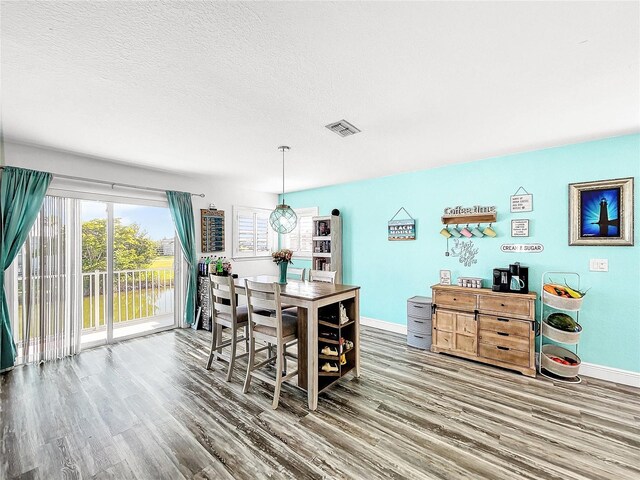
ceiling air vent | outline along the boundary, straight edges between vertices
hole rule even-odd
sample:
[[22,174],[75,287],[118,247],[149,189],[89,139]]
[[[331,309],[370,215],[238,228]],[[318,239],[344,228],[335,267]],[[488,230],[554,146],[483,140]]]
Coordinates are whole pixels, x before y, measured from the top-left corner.
[[343,120],[326,125],[328,129],[343,137],[355,134],[360,132],[360,130],[350,123],[343,119]]

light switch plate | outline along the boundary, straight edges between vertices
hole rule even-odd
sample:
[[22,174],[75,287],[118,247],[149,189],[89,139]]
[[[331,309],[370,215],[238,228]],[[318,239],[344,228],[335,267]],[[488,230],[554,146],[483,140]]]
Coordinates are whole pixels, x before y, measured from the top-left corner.
[[608,267],[608,259],[590,259],[590,271],[602,272],[606,272],[609,270]]

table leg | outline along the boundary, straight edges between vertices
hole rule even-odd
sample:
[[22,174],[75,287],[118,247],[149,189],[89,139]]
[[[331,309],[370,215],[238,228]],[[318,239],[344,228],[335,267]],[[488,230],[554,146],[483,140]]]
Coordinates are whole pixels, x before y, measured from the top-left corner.
[[318,308],[316,304],[307,309],[307,365],[308,369],[307,380],[308,405],[310,410],[316,410],[318,398]]
[[355,328],[354,326],[355,334],[355,349],[356,347],[355,356],[355,377],[360,377],[360,321],[359,298],[359,290],[356,290],[354,298],[355,308]]
[[298,307],[298,343],[297,347],[298,359],[298,386],[303,389],[307,390],[307,381],[308,373],[307,369],[308,353],[308,347],[307,343],[308,331],[307,322],[308,324],[307,314],[308,308]]

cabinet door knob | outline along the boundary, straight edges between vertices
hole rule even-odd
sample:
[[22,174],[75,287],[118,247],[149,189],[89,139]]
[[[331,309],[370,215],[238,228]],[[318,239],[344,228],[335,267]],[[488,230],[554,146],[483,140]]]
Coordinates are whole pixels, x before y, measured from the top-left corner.
[[503,332],[495,332],[499,335],[504,336],[509,336],[509,333]]
[[507,351],[511,349],[507,348],[509,347],[497,346],[497,349],[503,350],[507,350]]

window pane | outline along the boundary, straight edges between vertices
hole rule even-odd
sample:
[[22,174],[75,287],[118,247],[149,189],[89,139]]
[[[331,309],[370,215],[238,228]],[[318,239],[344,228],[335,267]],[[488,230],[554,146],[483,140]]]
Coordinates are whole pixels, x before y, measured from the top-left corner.
[[299,223],[297,228],[299,228],[299,251],[308,253],[312,252],[312,236],[313,224],[311,216],[304,216],[299,219]]
[[269,256],[272,242],[271,237],[272,233],[269,224],[269,216],[271,212],[265,209],[242,208],[237,210],[234,219],[234,242],[233,251],[235,255],[243,256],[247,257],[252,256]]
[[288,248],[295,252],[300,250],[300,230],[299,225],[300,225],[299,221],[295,228],[287,235],[285,235],[285,243],[288,245],[284,248]]
[[254,219],[252,214],[244,213],[246,214],[238,214],[238,252],[250,254],[253,254],[254,248]]

